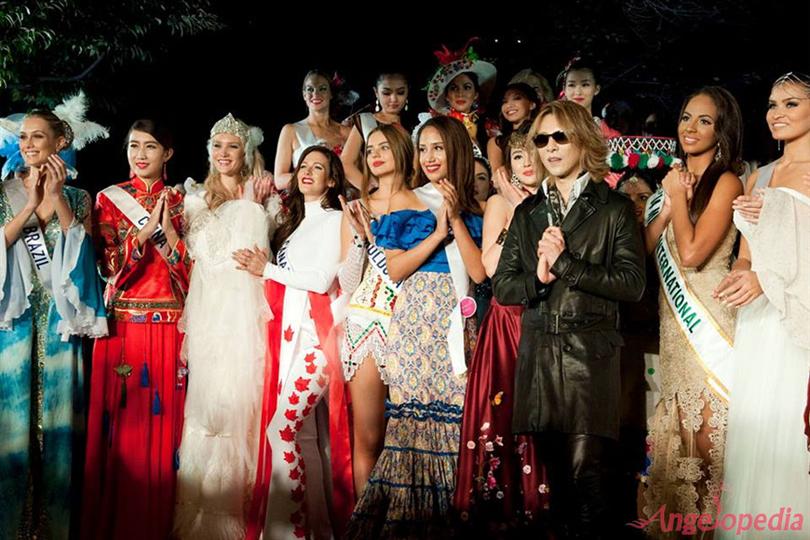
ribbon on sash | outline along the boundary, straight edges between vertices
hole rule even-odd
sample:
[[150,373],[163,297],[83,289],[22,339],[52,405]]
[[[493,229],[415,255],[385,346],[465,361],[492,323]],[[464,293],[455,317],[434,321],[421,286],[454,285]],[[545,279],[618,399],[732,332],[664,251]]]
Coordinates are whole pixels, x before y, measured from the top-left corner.
[[[38,218],[34,212],[21,230],[21,238],[41,282],[46,289],[52,290],[52,268],[51,259],[45,241],[45,237],[39,225]],[[18,176],[6,180],[3,184],[13,214],[17,215],[24,209],[28,196],[22,181]]]
[[[134,197],[119,186],[113,185],[101,191],[124,215],[129,222],[139,230],[143,228],[149,220],[150,214],[146,210]],[[150,239],[157,250],[164,259],[168,262],[172,250],[159,223],[150,238]]]
[[[468,294],[470,280],[457,243],[455,239],[444,246],[456,295],[456,304],[451,313],[451,322],[448,334],[448,345],[452,368],[455,375],[459,376],[465,373],[467,369],[464,350],[464,318],[461,311],[461,302]],[[433,184],[429,183],[413,191],[418,197],[436,216],[443,201],[443,197]]]
[[706,375],[707,384],[713,388],[721,398],[727,401],[731,390],[732,362],[733,343],[714,320],[710,313],[694,295],[688,286],[673,256],[665,234],[661,234],[655,250],[655,257],[662,289],[668,305],[680,329],[693,349]]

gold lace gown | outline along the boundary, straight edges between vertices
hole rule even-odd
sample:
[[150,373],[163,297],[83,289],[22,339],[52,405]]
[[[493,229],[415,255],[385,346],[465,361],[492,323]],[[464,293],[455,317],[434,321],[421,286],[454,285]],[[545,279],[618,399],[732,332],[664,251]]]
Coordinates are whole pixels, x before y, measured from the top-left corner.
[[[662,286],[659,300],[660,312],[660,359],[661,397],[654,414],[649,420],[648,453],[651,462],[648,470],[647,487],[644,494],[644,513],[650,517],[666,503],[666,513],[715,513],[722,482],[728,407],[727,401],[708,385],[704,367],[680,327],[665,297]],[[674,260],[693,296],[700,301],[713,318],[717,327],[731,342],[733,338],[736,312],[712,298],[712,291],[728,273],[737,230],[733,224],[720,245],[701,268],[687,268],[682,265],[676,247],[673,227],[671,222],[665,232]],[[707,459],[702,458],[697,446],[698,433],[705,425],[709,432],[708,439],[710,443]],[[647,531],[654,537],[665,537],[656,520]]]

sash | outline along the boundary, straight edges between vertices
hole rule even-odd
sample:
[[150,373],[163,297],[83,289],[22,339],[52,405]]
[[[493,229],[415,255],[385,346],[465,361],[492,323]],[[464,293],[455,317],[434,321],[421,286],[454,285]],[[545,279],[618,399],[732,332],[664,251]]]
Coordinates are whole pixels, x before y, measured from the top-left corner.
[[659,216],[665,200],[666,192],[660,187],[648,200],[645,208],[644,219],[644,226],[647,226]]
[[[452,367],[454,374],[458,376],[464,374],[467,369],[464,351],[464,318],[461,312],[460,302],[468,295],[470,278],[467,273],[457,242],[454,240],[444,246],[456,295],[457,302],[451,313],[451,322],[448,334],[448,344]],[[443,201],[443,196],[431,183],[413,191],[418,197],[436,216]]]
[[369,242],[366,249],[369,263],[374,273],[381,277],[386,284],[387,285],[397,293],[401,287],[402,281],[397,282],[393,282],[390,277],[388,272],[386,259],[384,250],[372,242]]
[[677,322],[680,329],[694,351],[698,360],[706,375],[706,382],[727,402],[731,388],[733,343],[713,319],[711,315],[690,290],[677,264],[674,259],[666,238],[666,234],[662,234],[655,249],[655,257],[662,289],[668,306]]
[[[143,206],[141,206],[135,198],[119,186],[113,185],[101,191],[124,215],[129,222],[139,230],[145,226],[149,219],[150,215]],[[168,261],[172,251],[169,245],[164,232],[159,223],[150,238],[153,244],[164,260]]]
[[[22,229],[21,238],[41,282],[45,288],[52,290],[52,281],[51,276],[52,270],[51,259],[45,241],[45,237],[40,227],[36,214],[33,213]],[[26,204],[28,196],[21,179],[15,176],[3,182],[4,186],[12,212],[16,215],[22,211]]]

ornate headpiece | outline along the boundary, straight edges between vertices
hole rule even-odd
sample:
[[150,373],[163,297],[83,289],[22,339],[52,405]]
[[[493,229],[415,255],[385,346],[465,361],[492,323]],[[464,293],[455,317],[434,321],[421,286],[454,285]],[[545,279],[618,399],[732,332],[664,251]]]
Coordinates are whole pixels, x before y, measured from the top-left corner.
[[621,170],[626,168],[641,169],[670,168],[673,164],[682,162],[675,156],[676,146],[675,139],[668,137],[636,136],[621,136],[608,139],[608,147],[609,151],[607,159],[609,165],[612,170]]
[[[75,152],[84,148],[88,144],[96,140],[109,137],[108,129],[98,124],[85,119],[87,108],[87,100],[83,91],[79,91],[76,95],[67,98],[59,105],[54,108],[53,113],[64,123],[68,147],[59,152],[59,156],[63,159],[68,167],[68,178],[75,179],[78,174],[74,169],[76,161]],[[17,113],[0,120],[0,156],[6,158],[0,177],[4,179],[11,174],[25,169],[25,164],[19,149],[19,131],[26,115]]]
[[212,150],[212,141],[214,136],[219,134],[226,133],[236,136],[242,141],[245,151],[245,165],[248,170],[253,170],[254,152],[264,140],[263,131],[257,127],[249,126],[229,113],[227,115],[215,123],[210,132],[208,148],[210,158]]
[[461,50],[451,52],[446,46],[442,46],[442,50],[433,52],[441,64],[430,80],[426,89],[429,103],[432,109],[441,113],[446,114],[449,110],[449,105],[445,97],[445,89],[455,77],[466,72],[475,73],[479,86],[480,101],[485,102],[494,87],[497,70],[492,63],[480,60],[478,55],[472,48],[471,43],[479,38],[471,38]]

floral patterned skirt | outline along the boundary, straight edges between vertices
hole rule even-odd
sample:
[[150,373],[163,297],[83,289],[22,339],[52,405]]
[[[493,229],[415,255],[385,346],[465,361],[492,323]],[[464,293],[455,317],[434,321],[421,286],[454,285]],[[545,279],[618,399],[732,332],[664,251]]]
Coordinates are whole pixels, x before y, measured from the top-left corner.
[[464,409],[457,487],[454,498],[454,505],[464,520],[479,533],[486,529],[489,536],[513,533],[531,526],[548,504],[548,489],[532,435],[513,435],[511,430],[515,377],[515,367],[520,336],[522,306],[502,306],[494,299],[484,320],[470,367]]
[[457,301],[450,274],[418,271],[404,283],[396,304],[389,331],[385,359],[386,369],[390,384],[386,413],[388,420],[384,448],[353,514],[346,538],[432,538],[451,536],[450,514],[455,483],[461,419],[466,380],[453,374],[447,340],[451,312]]

